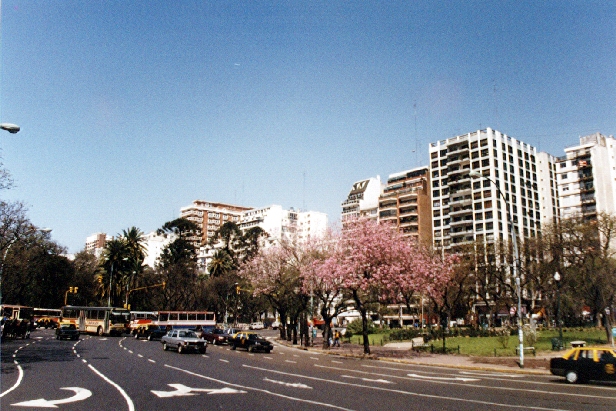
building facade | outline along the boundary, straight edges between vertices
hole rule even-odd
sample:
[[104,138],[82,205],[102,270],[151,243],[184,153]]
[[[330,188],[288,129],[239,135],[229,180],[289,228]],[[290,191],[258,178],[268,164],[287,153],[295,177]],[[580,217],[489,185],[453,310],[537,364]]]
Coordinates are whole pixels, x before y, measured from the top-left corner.
[[611,136],[607,137],[599,133],[581,137],[579,145],[565,148],[565,156],[557,158],[556,175],[562,217],[581,216],[586,219],[591,220],[596,219],[597,213],[604,212],[612,214],[616,213],[616,140]]
[[[457,244],[472,241],[507,241],[512,237],[508,221],[511,209],[511,220],[519,238],[537,236],[540,232],[543,219],[541,203],[539,174],[549,179],[550,169],[554,168],[549,156],[542,156],[544,163],[538,162],[538,153],[534,147],[494,130],[489,128],[461,135],[431,144],[429,149],[432,196],[434,245],[447,249]],[[552,206],[549,187],[555,183],[545,180],[540,184],[544,189],[544,200]],[[492,181],[483,178],[474,180],[468,175],[472,171],[478,172]],[[547,171],[539,172],[539,166],[546,167]]]
[[85,249],[88,252],[95,255],[96,257],[100,257],[106,245],[106,242],[111,240],[113,238],[104,233],[96,233],[86,238]]
[[341,220],[343,227],[346,220],[362,217],[366,217],[371,219],[378,220],[378,216],[379,198],[383,191],[384,187],[379,176],[359,181],[354,183],[351,190],[348,195],[346,200],[342,204],[342,209]]
[[428,244],[432,244],[433,235],[432,230],[432,215],[430,181],[429,167],[420,167],[414,169],[393,174],[388,177],[387,183],[379,199],[379,221],[394,224],[403,235]]
[[192,242],[196,249],[203,245],[207,244],[214,234],[225,222],[230,221],[239,225],[243,213],[252,209],[251,207],[246,207],[222,203],[218,203],[200,200],[195,200],[192,205],[180,209],[180,217],[193,222],[199,227],[199,230],[194,236],[187,239]]

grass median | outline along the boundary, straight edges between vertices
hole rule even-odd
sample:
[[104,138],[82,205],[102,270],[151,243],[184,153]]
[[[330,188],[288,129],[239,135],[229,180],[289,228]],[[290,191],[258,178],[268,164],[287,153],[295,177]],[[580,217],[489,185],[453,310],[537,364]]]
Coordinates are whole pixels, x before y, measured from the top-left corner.
[[[459,351],[461,355],[487,356],[517,356],[516,349],[519,344],[519,338],[517,333],[506,338],[500,337],[446,337],[446,348],[455,348],[460,347]],[[597,329],[568,328],[563,330],[563,340],[565,349],[571,348],[571,341],[586,341],[588,346],[603,345],[607,343],[605,330]],[[551,329],[537,332],[536,341],[530,345],[526,340],[523,345],[527,348],[533,346],[537,353],[552,354],[559,352],[552,350],[552,338],[559,338],[559,331]],[[383,346],[390,342],[394,342],[389,339],[389,333],[369,334],[370,346]],[[349,339],[343,340],[354,344],[363,344],[362,335],[354,335]],[[430,340],[427,344],[433,344],[435,349],[442,349],[442,340]]]

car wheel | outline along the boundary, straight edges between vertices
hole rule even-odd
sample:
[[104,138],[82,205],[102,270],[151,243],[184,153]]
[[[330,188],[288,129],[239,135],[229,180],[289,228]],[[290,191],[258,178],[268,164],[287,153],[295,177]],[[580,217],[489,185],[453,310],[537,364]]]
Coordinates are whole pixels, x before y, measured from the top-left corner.
[[152,335],[151,334],[147,336],[147,340],[150,341],[152,340]]
[[60,338],[57,334],[56,336],[56,340],[59,340]]
[[178,345],[177,350],[178,354],[182,354],[184,350],[183,351],[183,347],[182,345]]
[[103,336],[103,328],[99,326],[97,330],[97,335],[99,336]]
[[248,352],[252,353],[254,350],[254,346],[249,346],[247,350],[248,350]]
[[235,344],[231,344],[230,347],[231,350],[236,350],[236,348]]
[[206,349],[207,348],[203,347],[199,349],[200,354],[204,354],[206,353]]
[[163,343],[163,350],[165,351],[169,350],[168,349],[167,343]]
[[266,349],[265,352],[269,354],[271,351],[271,349]]
[[566,372],[565,377],[568,383],[574,384],[580,382],[580,377],[577,371],[573,370],[570,370]]
[[137,333],[135,333],[134,336],[135,339],[139,339],[139,334]]

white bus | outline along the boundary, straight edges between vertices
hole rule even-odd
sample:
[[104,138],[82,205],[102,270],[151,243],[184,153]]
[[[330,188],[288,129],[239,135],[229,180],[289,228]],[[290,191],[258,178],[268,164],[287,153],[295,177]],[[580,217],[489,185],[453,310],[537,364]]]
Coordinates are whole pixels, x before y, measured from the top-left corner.
[[157,321],[153,321],[153,324],[168,328],[198,328],[211,327],[216,325],[215,313],[207,311],[159,311]]
[[54,328],[58,325],[62,310],[60,309],[55,309],[39,308],[35,307],[33,310],[33,318],[35,323],[37,327]]
[[130,311],[124,308],[108,307],[64,306],[62,310],[61,322],[69,322],[75,325],[78,330],[83,333],[94,333],[100,336],[105,335],[120,335],[124,333],[129,333]]
[[158,319],[158,312],[154,311],[130,311],[130,327],[131,331],[141,325],[146,325],[152,323]]

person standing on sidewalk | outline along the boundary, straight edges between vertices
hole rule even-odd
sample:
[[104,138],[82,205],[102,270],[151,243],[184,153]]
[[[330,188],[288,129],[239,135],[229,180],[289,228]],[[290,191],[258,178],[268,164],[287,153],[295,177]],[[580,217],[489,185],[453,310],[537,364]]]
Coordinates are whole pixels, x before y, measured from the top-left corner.
[[340,347],[340,331],[338,330],[337,329],[334,333],[334,339],[333,346],[336,347]]

